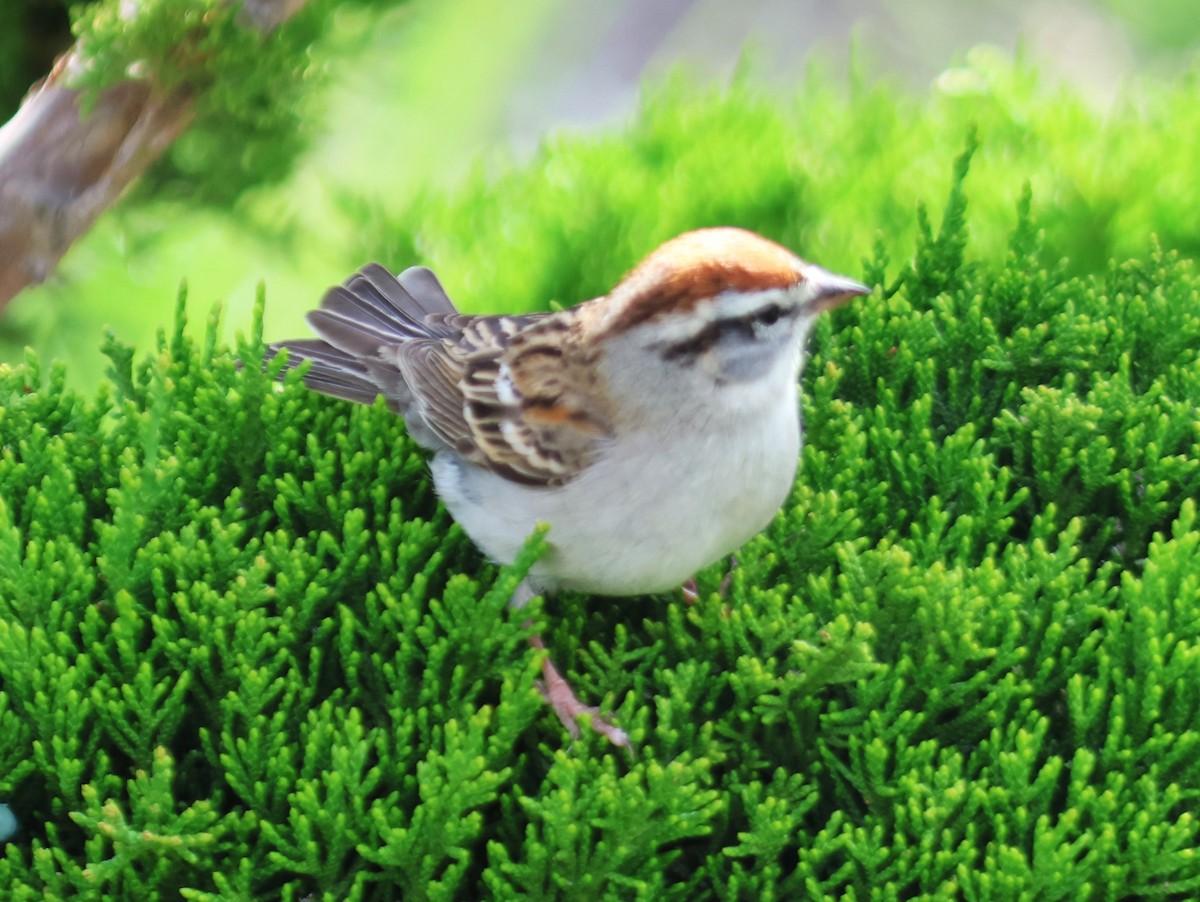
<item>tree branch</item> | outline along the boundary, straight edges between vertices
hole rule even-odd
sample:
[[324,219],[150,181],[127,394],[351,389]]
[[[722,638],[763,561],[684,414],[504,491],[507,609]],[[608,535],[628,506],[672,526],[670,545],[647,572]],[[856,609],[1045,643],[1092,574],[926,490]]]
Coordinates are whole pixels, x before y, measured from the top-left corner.
[[[46,280],[68,249],[152,162],[189,126],[194,117],[194,94],[187,86],[164,90],[147,81],[127,80],[97,92],[86,114],[82,108],[82,92],[70,87],[86,64],[86,50],[78,44],[58,61],[49,76],[31,91],[14,117],[0,129],[0,310],[23,288]],[[241,18],[249,26],[268,32],[296,13],[307,0],[244,0]],[[137,14],[136,3],[122,3],[122,15],[131,18]]]

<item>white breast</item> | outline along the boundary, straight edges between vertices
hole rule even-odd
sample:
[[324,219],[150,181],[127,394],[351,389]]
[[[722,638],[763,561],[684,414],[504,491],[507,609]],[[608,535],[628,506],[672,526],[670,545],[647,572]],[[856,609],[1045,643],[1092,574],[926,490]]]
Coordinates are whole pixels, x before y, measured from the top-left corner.
[[538,522],[550,523],[550,550],[535,566],[530,580],[541,589],[567,588],[608,595],[628,595],[670,590],[704,567],[735,550],[769,523],[791,490],[800,446],[800,428],[796,395],[781,391],[771,408],[722,424],[680,422],[651,433],[641,432],[616,440],[599,460],[565,486],[544,489],[518,485],[443,452],[433,462],[434,482],[447,508],[477,545],[495,561],[510,562]]

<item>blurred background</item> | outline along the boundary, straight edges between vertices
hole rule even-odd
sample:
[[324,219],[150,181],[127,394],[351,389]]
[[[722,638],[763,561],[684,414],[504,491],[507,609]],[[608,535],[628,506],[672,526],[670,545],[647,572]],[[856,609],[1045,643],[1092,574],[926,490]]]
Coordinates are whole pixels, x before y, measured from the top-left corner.
[[[27,344],[44,356],[70,360],[72,381],[92,382],[104,369],[98,349],[103,328],[111,326],[122,340],[148,351],[156,330],[170,323],[178,286],[186,280],[193,323],[220,302],[227,329],[245,331],[258,283],[267,287],[267,338],[306,333],[302,318],[325,289],[368,259],[363,222],[379,204],[401,212],[418,196],[451,191],[472,171],[518,164],[558,134],[615,129],[631,120],[645,85],[656,85],[681,70],[699,84],[723,84],[736,75],[791,97],[814,66],[830,81],[884,81],[918,94],[930,92],[982,44],[1024,59],[1051,84],[1067,84],[1100,115],[1140,78],[1172,79],[1191,69],[1200,35],[1200,10],[1190,0],[974,0],[968,3],[927,0],[631,0],[601,4],[582,0],[416,0],[398,5],[367,3],[338,7],[319,65],[327,76],[305,101],[301,119],[307,148],[268,184],[243,184],[218,164],[227,154],[212,133],[187,134],[164,162],[74,247],[49,283],[25,291],[0,317],[0,361],[13,362]],[[11,115],[28,87],[72,41],[64,7],[53,0],[4,0],[0,20],[0,74],[0,119]],[[384,259],[395,270],[418,260]]]

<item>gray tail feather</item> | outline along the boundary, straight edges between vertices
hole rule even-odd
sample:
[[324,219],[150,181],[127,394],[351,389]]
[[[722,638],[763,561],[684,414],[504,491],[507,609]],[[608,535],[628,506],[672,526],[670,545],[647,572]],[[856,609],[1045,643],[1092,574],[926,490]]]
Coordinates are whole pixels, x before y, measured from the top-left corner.
[[324,341],[318,340],[292,340],[270,345],[266,359],[270,360],[282,350],[286,350],[288,356],[285,372],[297,367],[306,360],[312,361],[312,366],[304,377],[305,385],[320,393],[344,400],[370,405],[380,393],[379,387],[369,379],[366,367],[358,361]]
[[322,299],[320,309],[309,312],[307,320],[321,339],[283,341],[270,346],[270,357],[285,348],[289,351],[288,370],[307,360],[313,365],[304,378],[310,388],[326,395],[370,405],[384,387],[374,380],[367,364],[378,360],[384,348],[412,340],[444,337],[456,331],[448,322],[458,313],[436,276],[427,267],[410,267],[397,276],[378,264],[372,263],[361,268],[342,285],[330,289]]
[[443,337],[453,331],[445,323],[447,316],[457,312],[434,274],[424,267],[411,267],[395,277],[379,264],[367,264],[342,285],[330,289],[323,298],[319,309],[308,314],[308,322],[319,335],[335,347],[357,357],[372,358],[378,356],[381,347],[414,339]]

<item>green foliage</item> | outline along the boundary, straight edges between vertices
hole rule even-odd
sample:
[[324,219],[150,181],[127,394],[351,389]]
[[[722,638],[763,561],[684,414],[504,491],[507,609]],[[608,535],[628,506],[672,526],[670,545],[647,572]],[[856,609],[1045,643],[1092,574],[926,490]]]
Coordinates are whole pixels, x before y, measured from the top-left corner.
[[[803,383],[807,438],[794,493],[776,521],[742,550],[723,596],[724,562],[701,574],[698,603],[671,596],[614,601],[567,595],[511,613],[505,601],[544,543],[535,535],[513,567],[487,565],[436,504],[422,458],[385,407],[359,408],[309,394],[293,373],[276,386],[277,362],[263,372],[260,327],[230,350],[219,343],[215,317],[197,341],[178,323],[146,360],[110,338],[108,379],[87,396],[33,358],[0,374],[0,794],[22,823],[0,862],[0,881],[15,898],[461,898],[676,899],[917,898],[1019,899],[1190,898],[1200,891],[1200,713],[1194,688],[1200,681],[1200,424],[1200,281],[1190,263],[1156,246],[1092,272],[1058,264],[1030,190],[1011,186],[1006,252],[974,257],[974,165],[991,140],[984,126],[966,137],[941,216],[918,212],[909,263],[890,264],[884,240],[862,268],[876,293],[820,323]],[[507,208],[522,222],[503,241],[545,240],[551,274],[519,263],[478,273],[526,297],[555,296],[553,285],[601,282],[634,261],[649,230],[670,234],[709,216],[791,239],[817,234],[819,213],[798,214],[792,188],[803,166],[785,153],[701,189],[691,179],[720,152],[690,137],[710,113],[686,105],[669,140],[653,129],[540,162],[489,192],[445,208],[480,211],[446,246]],[[638,749],[630,758],[588,733],[572,745],[538,695],[527,615],[582,696],[613,712]],[[609,194],[576,194],[570,230],[545,184],[575,185],[589,164],[614,178]],[[678,167],[651,203],[615,173],[640,155],[660,173]],[[743,110],[747,129],[768,122],[766,106]]]
[[[159,170],[150,183],[162,187],[182,178],[188,183],[180,186],[193,201],[199,196],[222,201],[233,199],[250,186],[274,182],[284,177],[312,134],[304,125],[313,112],[307,98],[325,72],[324,62],[336,52],[337,42],[328,32],[341,0],[308,0],[293,17],[267,33],[254,26],[238,4],[220,0],[138,0],[135,14],[120,0],[101,0],[74,10],[73,30],[86,51],[88,64],[78,86],[93,91],[132,77],[147,80],[163,91],[183,88],[195,97],[199,122],[179,139],[169,153],[170,166]],[[360,0],[378,6],[398,0]]]
[[[950,161],[973,128],[981,143],[972,163],[969,257],[997,261],[1008,251],[1014,196],[1027,181],[1039,203],[1037,226],[1047,237],[1037,265],[1083,275],[1144,253],[1150,236],[1186,257],[1200,256],[1194,213],[1200,206],[1200,142],[1162,137],[1200,133],[1196,74],[1166,82],[1140,81],[1102,113],[1069,91],[1053,89],[1024,62],[978,50],[915,98],[891,83],[857,78],[844,90],[840,78],[816,71],[782,101],[743,76],[729,87],[699,90],[684,76],[650,89],[627,129],[594,135],[558,135],[520,167],[489,154],[458,192],[430,191],[411,202],[416,186],[454,183],[462,158],[475,159],[485,129],[463,127],[464,107],[443,94],[444,78],[414,74],[421,58],[433,73],[452,55],[469,58],[474,83],[491,85],[507,70],[493,62],[497,33],[473,24],[488,3],[438,6],[455,20],[454,40],[432,40],[396,13],[357,64],[368,68],[319,103],[341,111],[297,176],[233,207],[196,213],[195,192],[240,192],[250,171],[239,136],[193,131],[178,145],[182,155],[193,139],[218,148],[212,180],[200,171],[204,158],[183,164],[185,204],[128,204],[79,244],[53,281],[22,295],[0,322],[0,359],[17,362],[25,345],[72,361],[71,384],[91,385],[105,370],[93,337],[107,323],[140,348],[151,344],[156,329],[171,321],[172,288],[186,275],[198,304],[192,320],[202,323],[205,306],[220,297],[246,322],[256,281],[265,277],[274,295],[266,320],[271,335],[300,334],[303,312],[331,285],[371,258],[399,269],[418,261],[434,266],[457,302],[472,310],[523,310],[576,301],[604,291],[646,251],[684,228],[731,223],[758,229],[837,272],[860,272],[875,259],[906,260],[914,253],[913,209],[947,195]],[[359,39],[335,37],[347,20],[366,28],[371,23],[343,12],[328,35],[344,52]],[[501,34],[511,45],[530,46],[534,25]],[[413,105],[413,95],[432,106],[440,97],[451,122]],[[489,90],[477,116],[493,115],[500,98]],[[459,47],[472,34],[481,34],[487,50]],[[320,127],[315,111],[300,129]],[[409,100],[397,117],[397,96]]]
[[[775,101],[746,77],[721,90],[697,91],[681,76],[649,91],[631,128],[601,138],[565,135],[544,144],[532,166],[480,166],[462,192],[426,194],[413,207],[374,203],[354,207],[355,221],[365,224],[369,245],[355,253],[400,267],[419,256],[443,274],[454,298],[490,309],[529,309],[553,299],[567,305],[604,292],[641,254],[683,229],[729,223],[755,228],[836,271],[858,271],[873,258],[904,259],[913,253],[912,210],[947,191],[947,160],[970,131],[982,141],[973,159],[971,249],[980,258],[998,259],[1008,247],[1015,187],[1027,181],[1043,204],[1037,219],[1049,242],[1035,257],[1038,268],[1065,266],[1076,275],[1097,272],[1112,260],[1141,255],[1152,233],[1166,249],[1200,257],[1194,211],[1200,207],[1200,143],[1164,140],[1163,135],[1200,131],[1197,76],[1161,84],[1145,81],[1101,115],[1071,91],[1051,89],[1026,63],[981,48],[968,54],[968,65],[945,72],[925,97],[911,97],[889,83],[856,78],[847,94],[834,79],[815,71],[789,102]],[[966,233],[950,230],[948,237],[962,242]]]
[[1187,8],[1168,0],[1101,0],[1100,5],[1108,8],[1132,34],[1143,47],[1153,47],[1160,51],[1173,50],[1182,52],[1194,49],[1197,40],[1200,36],[1200,24]]

